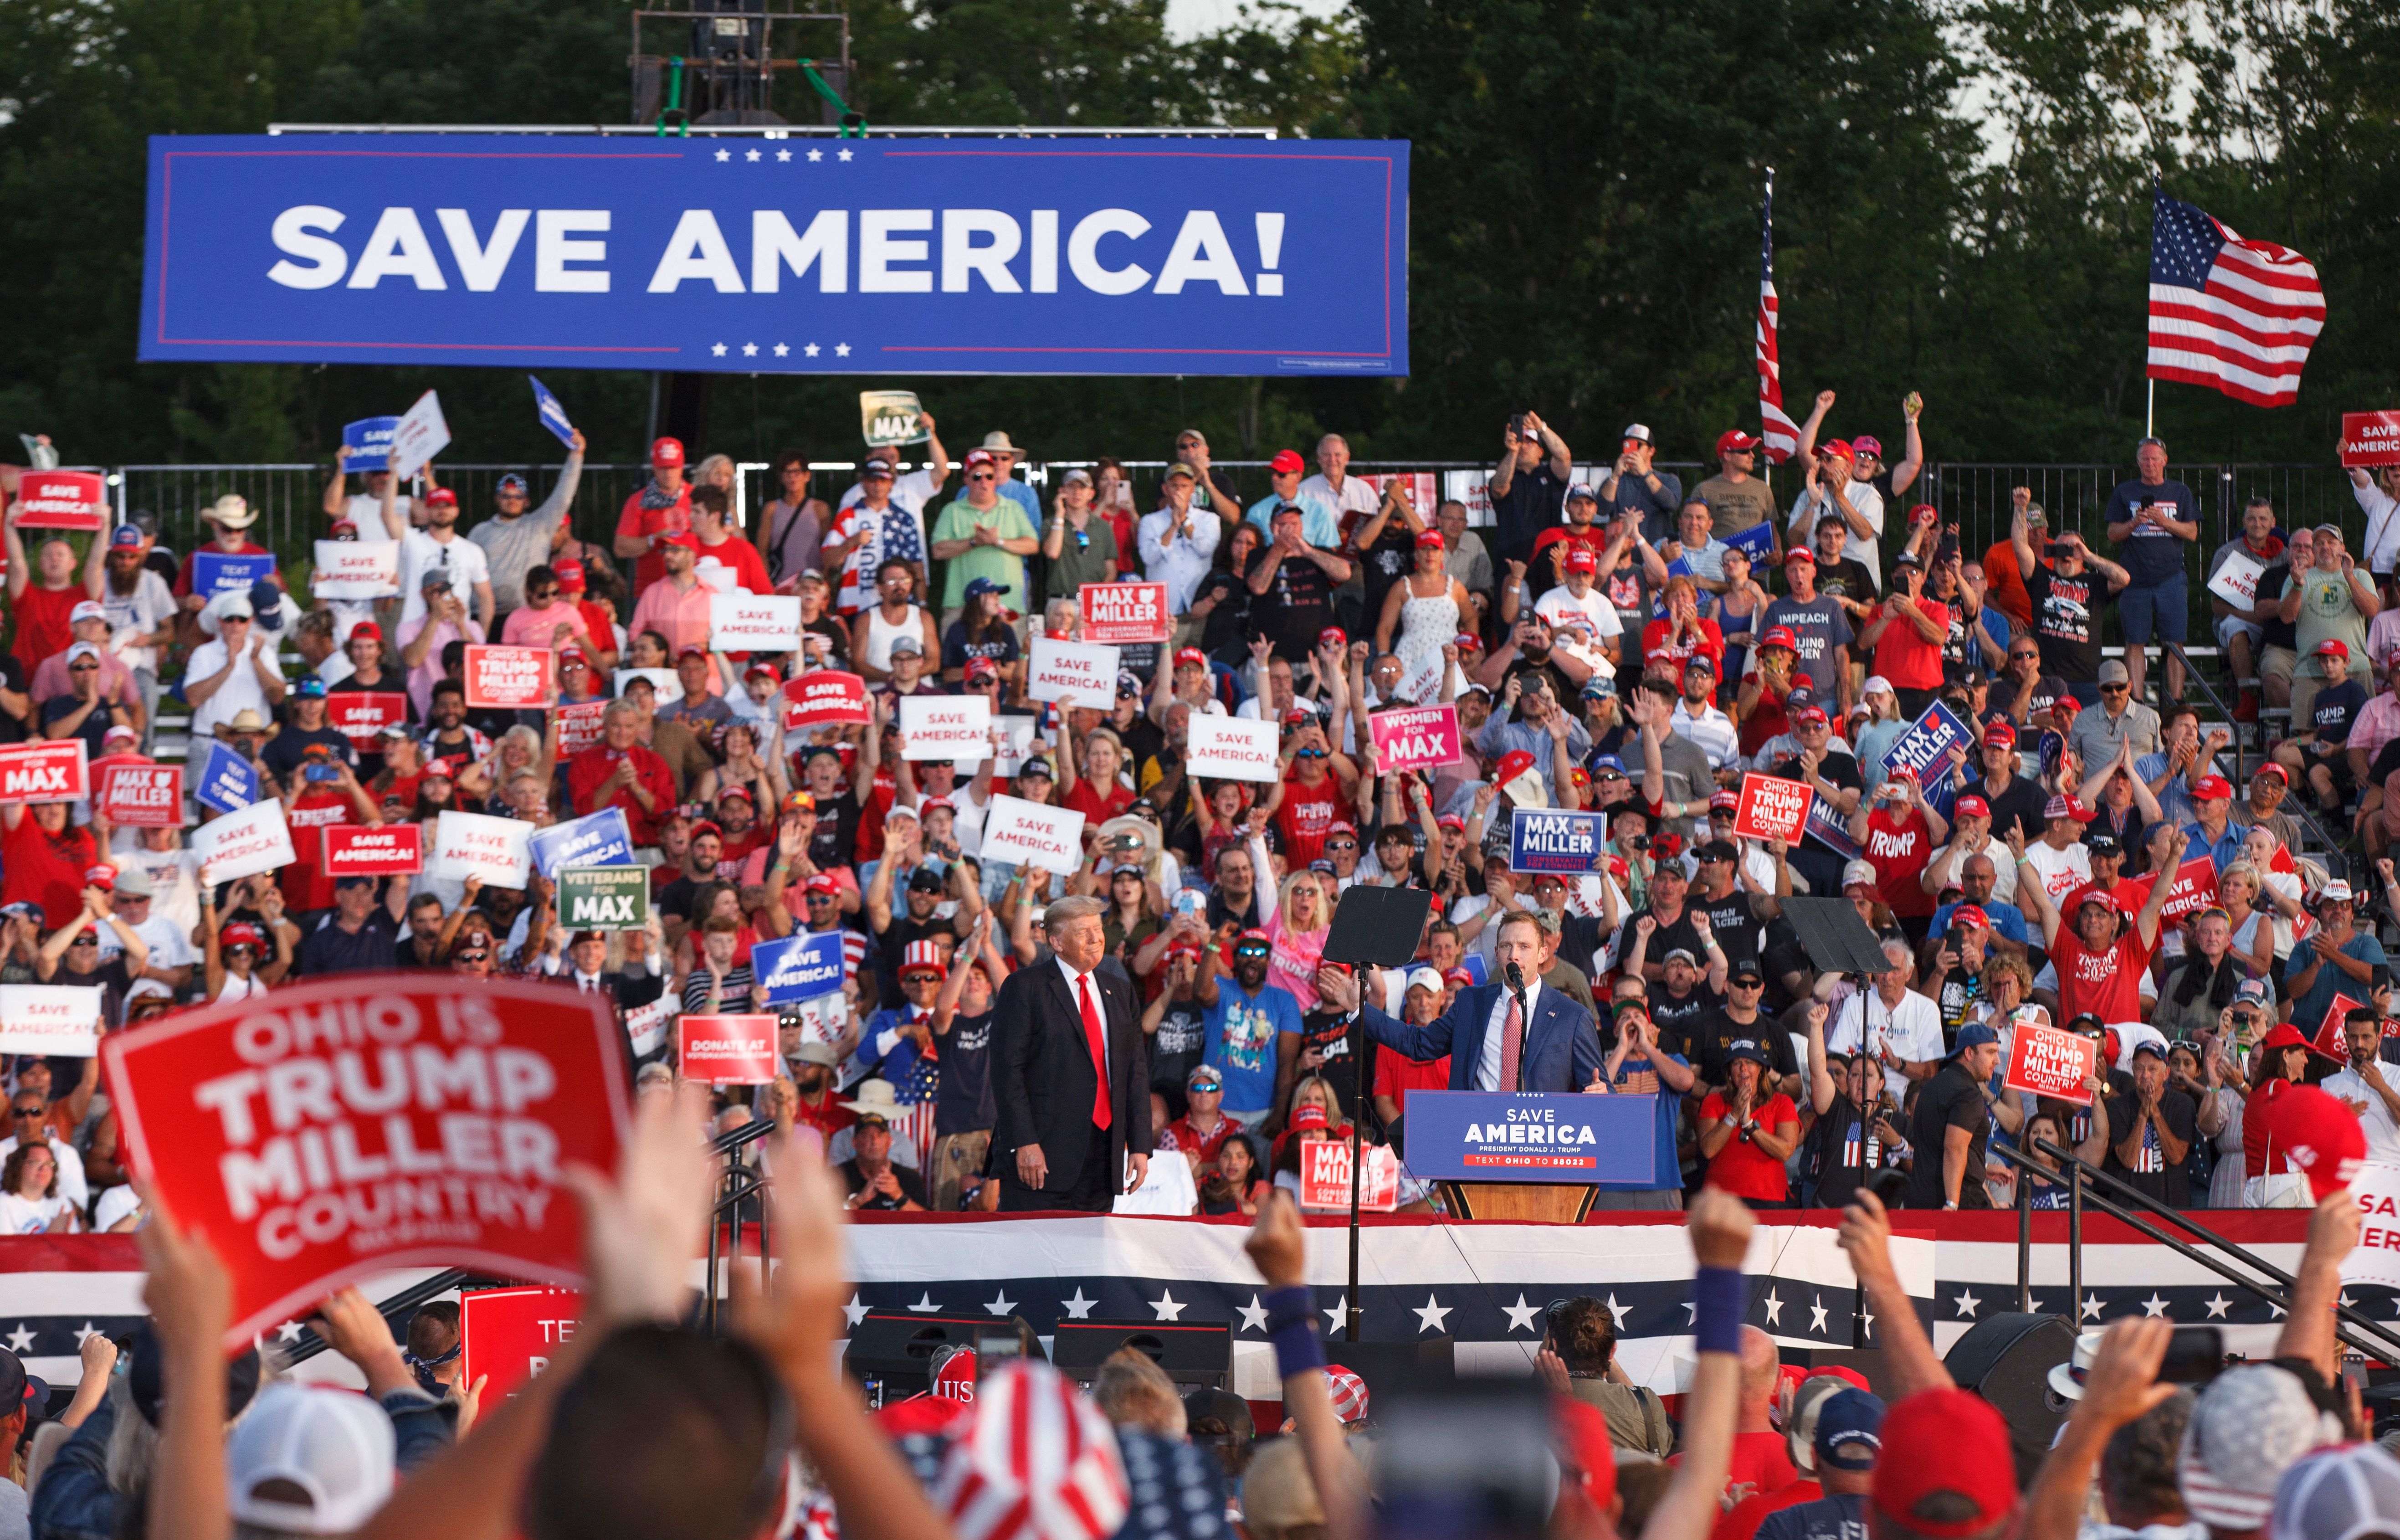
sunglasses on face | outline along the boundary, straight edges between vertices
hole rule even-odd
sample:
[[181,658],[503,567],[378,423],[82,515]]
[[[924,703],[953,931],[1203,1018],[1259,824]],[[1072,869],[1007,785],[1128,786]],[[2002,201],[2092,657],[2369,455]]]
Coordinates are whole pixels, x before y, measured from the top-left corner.
[[1235,956],[1239,959],[1264,959],[1269,956],[1269,948],[1256,946],[1246,946],[1236,948]]
[[1360,848],[1356,840],[1343,840],[1342,841],[1328,841],[1324,847],[1328,852],[1353,852]]
[[990,482],[997,480],[996,474],[989,471],[976,471],[969,474],[967,480],[974,482]]
[[38,1106],[12,1107],[11,1111],[13,1119],[37,1118],[43,1115],[45,1109]]
[[2099,687],[2100,692],[2106,695],[2113,695],[2130,693],[2130,684],[2116,683],[2114,684],[2103,684]]

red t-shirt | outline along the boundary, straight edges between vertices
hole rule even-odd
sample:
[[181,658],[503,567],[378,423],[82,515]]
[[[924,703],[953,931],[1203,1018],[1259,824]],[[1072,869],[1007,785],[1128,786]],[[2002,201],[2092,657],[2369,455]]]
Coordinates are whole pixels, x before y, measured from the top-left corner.
[[[1752,1140],[1742,1138],[1738,1132],[1709,1164],[1706,1183],[1740,1197],[1780,1202],[1787,1197],[1787,1173],[1783,1161],[1770,1157]],[[1788,1097],[1778,1094],[1753,1111],[1759,1125],[1770,1130],[1798,1120],[1795,1107]],[[1712,1092],[1702,1103],[1699,1119],[1703,1127],[1727,1115],[1731,1105],[1722,1094]],[[1790,1480],[1791,1466],[1785,1458],[1783,1480]],[[1739,1472],[1741,1458],[1737,1448],[1736,1467]],[[1737,1473],[1733,1479],[1745,1479]]]
[[1868,838],[1861,855],[1876,868],[1881,896],[1898,917],[1930,916],[1936,906],[1933,895],[1924,893],[1919,879],[1933,849],[1930,826],[1922,813],[1912,809],[1902,820],[1896,820],[1880,806],[1868,814]]
[[1188,1117],[1175,1121],[1166,1131],[1173,1140],[1176,1152],[1196,1152],[1202,1163],[1213,1165],[1227,1139],[1241,1127],[1234,1119],[1221,1115],[1212,1134],[1203,1135],[1193,1127]]
[[[1943,682],[1941,643],[1925,640],[1904,614],[1894,612],[1876,647],[1874,672],[1901,688],[1928,689],[1939,688]],[[1948,606],[1921,596],[1916,602],[1939,633],[1946,633],[1949,616]],[[1869,616],[1868,624],[1889,609],[1889,605],[1881,605]]]
[[2264,1094],[2270,1088],[2271,1081],[2262,1080],[2245,1101],[2243,1124],[2243,1137],[2244,1177],[2287,1174],[2292,1169],[2286,1149],[2279,1144],[2270,1147],[2266,1129],[2266,1102]]
[[839,1091],[828,1088],[822,1105],[812,1109],[805,1096],[796,1097],[795,1123],[817,1129],[829,1144],[835,1135],[857,1123],[858,1113],[843,1105],[843,1097]]
[[54,837],[41,829],[31,808],[25,810],[14,828],[0,834],[0,904],[28,902],[43,907],[45,930],[55,930],[76,919],[82,913],[82,892],[87,872],[101,861],[97,846],[89,828],[70,826]]
[[1072,789],[1062,799],[1062,806],[1069,810],[1082,812],[1086,816],[1086,828],[1096,828],[1101,823],[1125,813],[1135,798],[1135,793],[1120,780],[1111,784],[1105,795],[1097,790],[1093,782],[1087,778],[1079,778]]
[[2069,924],[2062,924],[2050,955],[2057,973],[2062,1019],[2069,1019],[2089,1012],[2106,1025],[2148,1020],[2137,991],[2139,977],[2148,965],[2153,948],[2143,945],[2131,920],[2111,948],[2098,953],[2089,950]]
[[301,792],[289,811],[288,823],[293,832],[293,862],[280,869],[276,878],[289,906],[296,911],[328,908],[334,903],[333,879],[322,868],[323,836],[305,831],[356,823],[355,811],[348,796],[338,791],[320,789]]
[[1643,658],[1651,670],[1680,682],[1684,669],[1696,653],[1708,657],[1718,677],[1724,676],[1724,644],[1721,631],[1716,621],[1702,617],[1697,623],[1703,639],[1697,647],[1691,645],[1669,646],[1669,639],[1673,634],[1672,621],[1663,619],[1651,621],[1643,632]]
[[1390,1097],[1404,1114],[1408,1093],[1418,1090],[1448,1090],[1452,1070],[1450,1056],[1426,1060],[1412,1059],[1388,1049],[1378,1053],[1373,1095]]
[[1769,740],[1790,731],[1785,702],[1767,688],[1759,671],[1752,670],[1741,682],[1746,686],[1755,684],[1760,687],[1757,705],[1739,728],[1739,747],[1744,757],[1754,757]]
[[[1287,870],[1301,871],[1318,857],[1334,823],[1341,819],[1344,801],[1339,780],[1329,772],[1320,784],[1312,787],[1302,783],[1297,765],[1286,775],[1284,797],[1275,819],[1283,835]],[[1260,879],[1269,880],[1268,874],[1261,874]]]
[[725,542],[713,546],[702,543],[698,554],[698,564],[704,567],[712,563],[731,568],[735,573],[739,587],[753,593],[765,594],[773,593],[773,584],[754,544],[730,537]]
[[[629,496],[621,509],[615,534],[620,538],[689,532],[690,525],[690,489],[687,483],[674,505],[661,509],[648,509],[643,506],[641,489]],[[664,578],[663,557],[653,548],[637,556],[634,566],[634,595]]]
[[[657,820],[675,806],[675,783],[665,761],[653,751],[638,744],[620,752],[602,743],[574,756],[568,763],[568,787],[575,811],[585,816],[608,804],[622,808],[634,845],[637,846],[657,844]],[[615,772],[618,759],[631,755],[639,783],[650,791],[657,811],[647,811],[630,786],[620,786],[605,804],[595,799],[599,787]]]
[[82,585],[75,581],[56,591],[44,588],[37,583],[30,584],[14,606],[16,615],[14,655],[21,661],[29,680],[43,661],[66,649],[74,642],[69,619],[75,606],[90,597]]
[[[1998,606],[2017,624],[2030,629],[2034,622],[2030,594],[2025,586],[2011,539],[2001,539],[1988,548],[1984,560],[1984,566],[1987,579],[1987,601]],[[2052,566],[2053,563],[2042,559],[2040,566]]]

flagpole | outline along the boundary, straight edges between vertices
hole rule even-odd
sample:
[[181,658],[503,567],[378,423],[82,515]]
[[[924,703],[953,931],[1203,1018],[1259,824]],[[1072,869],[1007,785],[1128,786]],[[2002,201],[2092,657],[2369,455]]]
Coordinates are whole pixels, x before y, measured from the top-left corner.
[[2145,439],[2155,437],[2154,426],[2155,418],[2155,378],[2148,380],[2148,406],[2146,410],[2146,421]]

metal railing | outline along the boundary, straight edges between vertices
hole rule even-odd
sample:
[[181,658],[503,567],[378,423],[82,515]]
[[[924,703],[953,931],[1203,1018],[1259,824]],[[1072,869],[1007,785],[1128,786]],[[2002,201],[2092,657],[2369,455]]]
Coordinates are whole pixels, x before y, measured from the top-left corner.
[[[2036,1139],[2034,1148],[2058,1164],[2047,1176],[2065,1178],[2068,1188],[2069,1321],[2080,1333],[2084,1311],[2081,1279],[2083,1210],[2089,1206],[2261,1300],[2287,1316],[2293,1313],[2296,1278],[2199,1222],[2189,1211],[2177,1210],[2048,1139]],[[2400,1365],[2400,1334],[2338,1302],[2334,1306],[2338,1340],[2370,1358]],[[2030,1182],[2025,1173],[2037,1169],[2012,1152],[1996,1149],[1992,1152],[2017,1168],[2019,1223],[2018,1288],[2020,1309],[2030,1313],[2031,1275]],[[2167,1232],[2135,1210],[2145,1210],[2198,1239],[2200,1247]],[[2251,1269],[2257,1276],[2245,1275],[2231,1263]]]

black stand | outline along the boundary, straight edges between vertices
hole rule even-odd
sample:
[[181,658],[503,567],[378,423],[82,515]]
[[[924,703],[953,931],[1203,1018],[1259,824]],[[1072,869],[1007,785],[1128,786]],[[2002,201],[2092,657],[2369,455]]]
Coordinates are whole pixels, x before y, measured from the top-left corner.
[[[1861,992],[1861,1053],[1866,1052],[1866,996],[1872,989],[1871,976],[1888,970],[1881,942],[1846,898],[1784,898],[1780,903],[1817,972],[1853,974]],[[1861,1102],[1854,1106],[1861,1124],[1858,1184],[1863,1190],[1868,1180],[1866,1152],[1870,1128],[1870,1111]],[[1854,1349],[1866,1346],[1862,1291],[1854,1290],[1852,1333]]]
[[[1402,967],[1413,960],[1435,896],[1428,890],[1357,885],[1343,893],[1321,961],[1353,966]],[[1363,986],[1358,1012],[1351,1027],[1353,1103],[1347,1291],[1344,1313],[1346,1340],[1356,1342],[1359,1336],[1360,1195],[1363,1185],[1362,1154],[1366,1088],[1363,1073],[1366,1034],[1363,1018]]]

